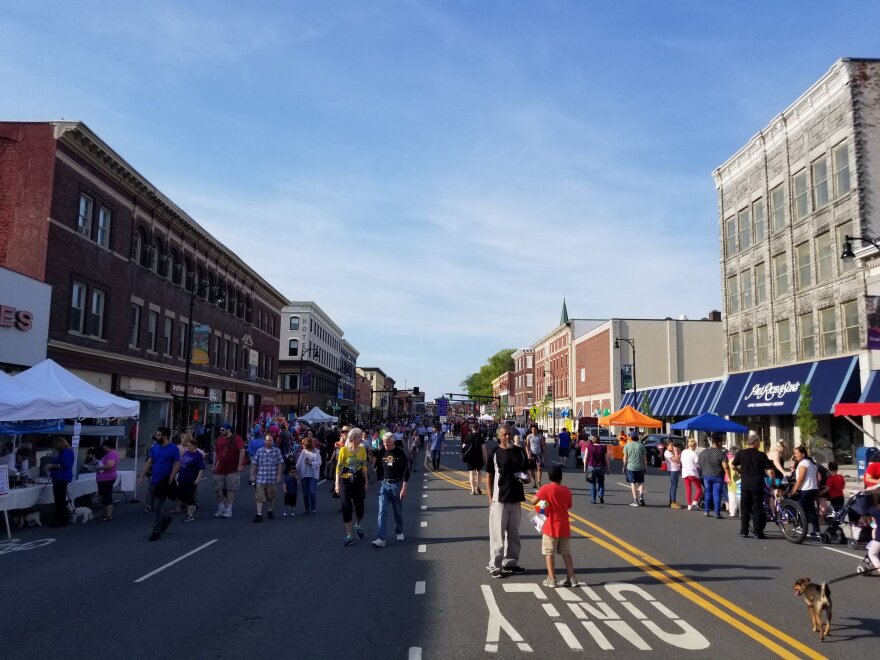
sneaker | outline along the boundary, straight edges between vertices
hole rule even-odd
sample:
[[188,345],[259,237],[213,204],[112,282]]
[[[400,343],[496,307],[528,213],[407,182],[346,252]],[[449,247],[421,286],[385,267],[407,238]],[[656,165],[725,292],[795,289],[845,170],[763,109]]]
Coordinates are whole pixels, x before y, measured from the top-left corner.
[[758,533],[757,535],[756,533],[754,538],[760,540],[766,540],[768,537],[766,535],[762,533]]
[[233,514],[232,512],[232,508],[233,507],[230,506],[226,507],[222,515],[223,518],[231,518]]
[[497,568],[492,568],[490,574],[492,578],[501,578],[505,575],[504,574],[501,569]]
[[687,505],[687,511],[692,511],[694,509],[694,505],[692,504]]
[[371,544],[373,547],[378,548],[382,548],[386,546],[386,542],[384,540],[380,539],[375,539]]
[[604,496],[599,498],[599,503],[602,504],[606,503],[605,502]]
[[222,517],[226,510],[225,506],[221,503],[222,504],[219,504],[215,513],[213,514],[215,518],[219,518]]
[[267,513],[268,520],[269,519],[274,519],[274,514],[272,510],[270,509]]
[[284,511],[282,515],[284,516],[282,517],[288,517],[290,514],[286,511]]
[[190,515],[186,515],[183,519],[183,522],[191,522],[195,520],[194,516]]
[[354,539],[350,536],[346,536],[344,539],[343,545],[346,546],[350,546],[354,544]]
[[812,532],[807,534],[806,538],[814,540],[819,540],[822,538],[821,537],[820,533],[816,532]]
[[716,516],[716,518],[720,520],[724,518],[721,513],[718,513]]
[[396,540],[399,542],[406,540],[403,533],[400,533],[396,535]]
[[148,541],[155,541],[160,540],[161,536],[161,534],[157,532],[153,532],[148,539]]
[[641,506],[645,506],[645,502],[644,497],[640,497],[638,501],[638,505]]
[[296,515],[296,513],[292,511],[291,511],[289,515],[291,517],[295,517]]
[[549,588],[556,588],[557,586],[557,581],[554,579],[548,578],[544,580],[543,579],[542,585]]
[[149,513],[151,513],[153,510],[151,506],[148,505],[144,507],[144,512]]
[[522,575],[527,573],[527,569],[518,565],[512,565],[503,568],[504,571],[513,574]]
[[359,525],[355,525],[355,531],[359,539],[364,539],[364,532],[361,526]]
[[262,514],[257,513],[259,514],[256,514],[252,521],[254,523],[260,523],[264,520]]
[[164,533],[170,525],[173,520],[171,516],[163,516],[160,531],[162,533]]
[[590,500],[591,505],[592,504],[596,504],[596,500]]
[[671,502],[670,504],[670,508],[675,509],[680,509],[683,507],[676,502]]
[[638,507],[639,505],[638,501],[635,500],[628,505],[631,507]]
[[558,586],[567,587],[578,587],[579,583],[576,577],[567,578],[564,581],[558,584]]

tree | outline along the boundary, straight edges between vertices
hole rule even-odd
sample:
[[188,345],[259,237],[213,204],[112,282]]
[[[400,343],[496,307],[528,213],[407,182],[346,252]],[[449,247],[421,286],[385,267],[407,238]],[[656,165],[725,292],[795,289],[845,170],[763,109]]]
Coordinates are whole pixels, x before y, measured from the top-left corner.
[[644,391],[639,408],[639,411],[643,414],[650,417],[652,416],[649,393]]
[[511,356],[515,349],[503,349],[490,357],[480,370],[468,376],[462,381],[461,385],[470,397],[493,397],[492,381],[503,373],[514,370],[514,362]]
[[797,423],[800,433],[802,444],[808,447],[812,454],[812,449],[815,442],[815,437],[818,430],[818,422],[811,409],[812,398],[810,385],[804,383],[800,389],[800,395],[801,399],[797,414]]

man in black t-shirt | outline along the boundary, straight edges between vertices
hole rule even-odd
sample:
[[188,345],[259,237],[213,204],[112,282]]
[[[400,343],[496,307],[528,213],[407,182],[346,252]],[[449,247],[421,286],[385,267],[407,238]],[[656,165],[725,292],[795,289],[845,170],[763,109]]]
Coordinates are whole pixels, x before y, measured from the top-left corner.
[[764,476],[773,477],[774,473],[773,465],[766,454],[758,449],[760,438],[754,432],[748,436],[747,443],[748,447],[737,452],[732,462],[733,467],[741,474],[741,500],[740,504],[741,526],[740,537],[749,538],[749,526],[751,517],[756,539],[764,539],[764,528],[766,523],[763,502],[765,481]]
[[498,431],[499,445],[488,452],[486,481],[490,512],[489,518],[490,556],[487,568],[493,578],[500,578],[510,573],[523,574],[527,571],[519,565],[520,541],[519,531],[521,516],[521,504],[525,499],[523,483],[517,475],[521,475],[527,480],[528,476],[524,474],[527,463],[524,451],[512,443],[512,431],[504,424]]

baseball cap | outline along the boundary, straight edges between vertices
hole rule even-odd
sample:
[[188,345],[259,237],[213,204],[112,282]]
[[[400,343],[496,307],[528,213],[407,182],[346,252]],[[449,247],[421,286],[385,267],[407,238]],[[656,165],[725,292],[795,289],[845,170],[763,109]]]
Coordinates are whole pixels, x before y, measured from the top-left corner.
[[226,422],[221,425],[221,429],[224,430],[230,430],[230,432],[233,428],[231,424],[227,422]]

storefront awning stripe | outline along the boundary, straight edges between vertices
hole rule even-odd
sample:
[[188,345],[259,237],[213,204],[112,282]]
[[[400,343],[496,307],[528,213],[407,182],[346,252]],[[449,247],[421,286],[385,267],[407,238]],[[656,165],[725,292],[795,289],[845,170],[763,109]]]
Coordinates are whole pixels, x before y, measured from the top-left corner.
[[751,374],[749,373],[739,373],[728,375],[721,389],[718,399],[710,412],[720,416],[731,415],[737,404],[742,396]]
[[815,363],[815,368],[809,379],[812,399],[811,410],[816,414],[829,414],[833,412],[835,404],[844,401],[848,403],[856,401],[858,394],[858,383],[855,377],[858,360],[856,356],[846,358],[826,360]]
[[681,410],[681,416],[693,416],[697,406],[697,402],[703,394],[707,384],[705,383],[698,383],[691,387],[685,402]]
[[880,402],[880,378],[877,377],[880,372],[876,371],[871,371],[868,380],[862,393],[859,399],[859,403],[873,403]]

